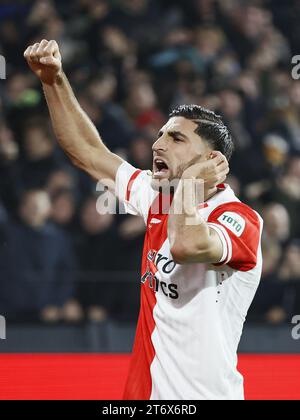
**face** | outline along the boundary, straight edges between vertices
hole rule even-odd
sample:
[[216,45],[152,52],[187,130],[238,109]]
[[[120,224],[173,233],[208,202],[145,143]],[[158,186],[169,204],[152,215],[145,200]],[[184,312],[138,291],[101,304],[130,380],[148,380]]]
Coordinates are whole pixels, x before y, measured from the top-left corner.
[[170,181],[181,178],[182,172],[190,166],[189,163],[193,160],[193,163],[197,163],[194,160],[198,157],[200,162],[208,159],[212,150],[207,142],[194,132],[197,128],[197,124],[183,117],[172,117],[161,129],[158,135],[158,138],[153,145],[153,180],[156,181],[166,180]]
[[33,161],[41,159],[49,156],[52,152],[54,148],[54,144],[50,138],[47,135],[44,130],[38,127],[31,127],[27,129],[25,136],[25,145],[26,153],[28,158]]
[[75,212],[75,205],[74,200],[72,194],[65,192],[67,193],[63,193],[55,198],[52,202],[52,207],[51,216],[53,220],[57,223],[62,225],[67,224],[71,222]]
[[100,215],[97,211],[97,199],[92,198],[87,200],[83,207],[81,214],[81,225],[84,231],[91,235],[99,234],[105,232],[112,224],[114,220],[114,216],[108,213]]
[[51,205],[48,194],[43,191],[30,191],[32,192],[27,192],[22,201],[20,209],[20,216],[24,223],[31,227],[36,228],[43,226],[46,222],[50,214],[51,209]]

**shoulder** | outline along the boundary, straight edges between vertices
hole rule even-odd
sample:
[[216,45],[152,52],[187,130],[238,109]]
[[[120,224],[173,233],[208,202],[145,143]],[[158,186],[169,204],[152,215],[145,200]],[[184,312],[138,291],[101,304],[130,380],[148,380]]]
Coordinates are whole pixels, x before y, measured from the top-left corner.
[[240,236],[249,224],[254,226],[258,228],[261,226],[263,221],[260,215],[253,209],[249,206],[244,203],[237,201],[227,202],[218,205],[209,215],[208,220],[216,220],[234,233]]

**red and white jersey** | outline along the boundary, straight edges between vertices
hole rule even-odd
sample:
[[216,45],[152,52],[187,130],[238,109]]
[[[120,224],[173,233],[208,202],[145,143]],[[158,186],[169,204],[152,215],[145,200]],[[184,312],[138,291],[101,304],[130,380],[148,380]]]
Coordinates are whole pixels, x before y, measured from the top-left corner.
[[116,193],[124,203],[128,213],[143,216],[147,227],[143,252],[141,278],[141,305],[131,364],[123,399],[185,400],[194,399],[244,399],[243,378],[237,370],[237,349],[246,315],[260,281],[262,262],[260,243],[263,220],[255,211],[239,201],[230,187],[225,186],[199,210],[202,216],[219,235],[223,244],[223,255],[219,264],[177,264],[173,261],[167,234],[168,214],[153,214],[152,204],[162,196],[151,188],[151,177],[147,171],[140,171],[125,162],[119,168],[116,179]]

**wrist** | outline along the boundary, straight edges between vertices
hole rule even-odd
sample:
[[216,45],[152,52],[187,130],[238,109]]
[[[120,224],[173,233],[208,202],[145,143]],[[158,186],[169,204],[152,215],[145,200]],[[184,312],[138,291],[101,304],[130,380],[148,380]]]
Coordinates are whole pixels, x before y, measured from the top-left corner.
[[196,213],[197,205],[197,194],[196,190],[197,186],[196,183],[196,179],[189,176],[186,178],[182,178],[179,183],[175,193],[173,203],[179,203],[180,207],[182,210],[182,214],[192,216]]
[[41,79],[42,86],[45,87],[50,87],[54,88],[59,87],[63,84],[64,73],[62,69],[52,78]]
[[58,86],[60,86],[63,82],[64,73],[62,69],[57,73],[57,74],[55,78],[54,84]]
[[196,176],[189,168],[184,171],[183,172],[181,176],[182,181],[183,180],[190,179],[195,179],[196,177]]

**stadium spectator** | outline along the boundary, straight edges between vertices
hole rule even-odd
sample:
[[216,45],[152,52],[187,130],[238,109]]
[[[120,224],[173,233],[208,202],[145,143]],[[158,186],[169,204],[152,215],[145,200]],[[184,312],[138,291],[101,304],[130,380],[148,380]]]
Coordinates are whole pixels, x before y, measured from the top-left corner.
[[71,242],[68,237],[61,231],[48,223],[51,207],[50,201],[47,193],[41,190],[27,190],[22,196],[19,208],[19,222],[9,221],[1,225],[1,241],[0,264],[1,268],[0,301],[1,311],[9,318],[15,320],[40,319],[46,321],[57,321],[64,318],[63,314],[64,306],[74,297],[75,263]]

